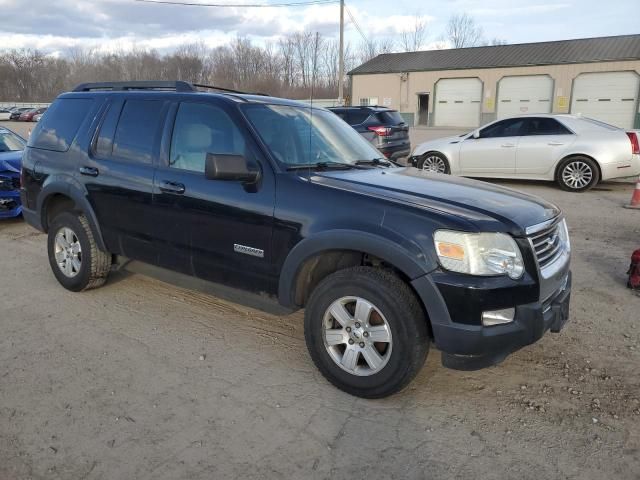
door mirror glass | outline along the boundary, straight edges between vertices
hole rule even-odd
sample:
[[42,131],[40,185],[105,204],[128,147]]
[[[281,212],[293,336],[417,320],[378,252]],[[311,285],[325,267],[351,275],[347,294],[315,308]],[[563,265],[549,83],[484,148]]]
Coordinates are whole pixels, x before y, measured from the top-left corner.
[[215,180],[240,181],[244,183],[253,183],[257,181],[259,177],[259,170],[249,166],[244,156],[231,154],[221,154],[207,153],[205,164],[205,175],[206,179]]

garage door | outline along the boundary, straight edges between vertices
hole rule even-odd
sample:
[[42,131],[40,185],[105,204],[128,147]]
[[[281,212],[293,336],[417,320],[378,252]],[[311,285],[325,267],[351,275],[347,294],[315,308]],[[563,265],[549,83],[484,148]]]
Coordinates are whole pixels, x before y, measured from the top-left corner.
[[535,75],[533,76],[517,76],[505,77],[500,80],[498,86],[497,118],[502,119],[516,115],[532,113],[550,113],[552,107],[553,85],[553,81],[549,76],[543,75]]
[[634,72],[604,72],[602,73],[589,73],[580,75],[574,80],[571,107],[571,112],[597,119],[622,128],[632,128],[634,123],[640,86],[640,77]]
[[474,127],[479,125],[482,94],[482,82],[477,78],[464,78],[460,79],[443,79],[439,81],[436,86],[435,111],[435,126],[445,126]]

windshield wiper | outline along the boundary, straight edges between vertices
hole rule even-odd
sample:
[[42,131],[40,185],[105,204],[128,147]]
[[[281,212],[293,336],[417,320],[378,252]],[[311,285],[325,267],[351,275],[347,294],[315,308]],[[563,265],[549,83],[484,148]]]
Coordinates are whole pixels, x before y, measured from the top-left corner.
[[377,165],[386,166],[391,166],[392,164],[391,162],[381,158],[373,158],[375,159],[367,160],[359,160],[355,162],[355,165],[368,165],[379,166]]
[[304,169],[319,170],[323,170],[336,169],[341,170],[358,169],[357,165],[353,164],[338,162],[319,162],[315,163],[303,164],[295,165],[291,165],[287,167],[287,171],[301,170]]

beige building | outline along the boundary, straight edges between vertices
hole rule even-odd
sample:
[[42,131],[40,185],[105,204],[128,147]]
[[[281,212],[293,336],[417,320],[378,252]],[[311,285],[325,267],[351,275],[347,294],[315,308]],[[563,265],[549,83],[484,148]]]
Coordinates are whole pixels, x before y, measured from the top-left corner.
[[445,127],[476,127],[491,121],[513,115],[532,113],[577,113],[625,128],[640,128],[640,35],[621,36],[511,45],[389,54],[383,54],[349,72],[351,79],[351,105],[373,105],[388,106],[398,110],[410,125]]

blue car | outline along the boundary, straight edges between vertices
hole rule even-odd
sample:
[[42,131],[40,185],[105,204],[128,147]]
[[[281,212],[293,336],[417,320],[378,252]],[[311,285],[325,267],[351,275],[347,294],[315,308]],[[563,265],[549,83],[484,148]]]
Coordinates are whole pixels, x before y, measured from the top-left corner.
[[26,145],[26,141],[14,132],[4,127],[0,127],[0,218],[10,218],[19,216],[22,212],[22,207],[20,199],[20,174],[22,153]]

